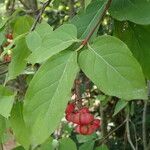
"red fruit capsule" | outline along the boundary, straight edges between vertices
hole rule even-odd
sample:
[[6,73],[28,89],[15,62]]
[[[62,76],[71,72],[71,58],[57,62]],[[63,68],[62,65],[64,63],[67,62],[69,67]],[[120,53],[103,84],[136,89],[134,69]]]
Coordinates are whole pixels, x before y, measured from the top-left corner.
[[80,125],[87,125],[93,121],[94,120],[94,116],[92,114],[88,113],[81,113],[79,112],[75,114],[74,113],[73,120],[72,122],[77,124]]
[[84,125],[85,126],[80,126],[80,134],[87,135],[89,130],[89,127]]
[[80,133],[80,125],[77,125],[75,128],[75,132],[78,133]]
[[81,113],[80,116],[80,125],[87,125],[93,121],[94,120],[94,116],[92,114],[88,113]]
[[86,135],[90,135],[94,133],[96,131],[95,128],[94,128],[90,126],[89,125],[88,131]]
[[89,124],[90,125],[77,125],[75,129],[75,132],[83,135],[88,135],[93,134],[96,130],[96,129],[93,125]]
[[73,120],[73,115],[75,114],[72,113],[70,114],[66,114],[65,118],[66,118],[67,121],[72,122]]
[[100,120],[98,119],[94,119],[93,123],[92,124],[96,126],[98,129],[100,126]]
[[76,124],[80,125],[80,113],[78,112],[74,114],[73,117],[72,122]]
[[73,112],[75,108],[75,105],[73,103],[69,103],[71,104],[68,104],[66,109],[65,112],[67,114],[69,114]]

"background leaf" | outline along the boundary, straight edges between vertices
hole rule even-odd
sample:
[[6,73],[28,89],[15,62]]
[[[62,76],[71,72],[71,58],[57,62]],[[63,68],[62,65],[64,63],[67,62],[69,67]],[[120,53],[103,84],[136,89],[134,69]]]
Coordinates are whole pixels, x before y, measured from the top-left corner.
[[17,17],[15,20],[13,27],[13,36],[16,37],[22,34],[29,32],[31,27],[33,23],[33,18],[29,16],[25,15],[26,16]]
[[13,106],[14,100],[14,93],[12,92],[7,88],[0,85],[0,115],[1,115],[6,118],[8,118],[10,115],[11,110]]
[[96,0],[92,2],[87,8],[85,12],[82,12],[74,17],[71,21],[71,23],[72,23],[77,27],[78,33],[78,38],[83,39],[89,34],[95,25],[99,20],[99,19],[102,14],[104,10],[108,0]]
[[128,20],[138,24],[150,24],[150,16],[149,12],[150,8],[150,1],[148,0],[113,0],[111,5],[110,12],[112,16],[118,20],[122,21],[124,20]]
[[21,146],[19,146],[13,149],[14,150],[26,150]]
[[59,141],[60,145],[59,146],[59,150],[69,150],[69,149],[73,150],[77,150],[76,143],[75,145],[74,141],[69,138],[64,138]]
[[85,0],[85,8],[90,4],[92,0]]
[[79,63],[81,67],[81,68],[85,73],[98,87],[101,90],[106,94],[119,97],[121,98],[130,100],[131,99],[147,99],[147,95],[145,82],[143,74],[140,66],[136,60],[132,55],[130,51],[126,45],[118,39],[114,37],[108,36],[102,36],[97,38],[89,48],[81,53],[79,57]]
[[1,46],[5,38],[4,29],[5,28],[1,28],[0,31],[0,44]]
[[45,140],[47,141],[43,143],[39,148],[35,149],[36,150],[54,150],[52,143],[53,142],[53,138],[51,137],[47,140]]
[[126,105],[127,107],[128,102],[124,100],[123,101],[122,99],[118,101],[115,107],[114,113],[113,116],[114,116],[120,112],[123,108],[125,108]]
[[95,141],[94,143],[94,141],[90,141],[83,143],[79,148],[79,150],[93,150],[94,146]]
[[109,150],[107,146],[108,145],[103,144],[99,147],[96,147],[95,150]]
[[81,134],[76,135],[76,137],[79,143],[83,143],[89,141],[90,141],[98,136],[94,133],[95,134],[89,135],[79,135]]
[[67,52],[61,53],[51,58],[45,63],[42,66],[38,71],[31,82],[30,81],[29,87],[27,91],[25,99],[24,112],[25,119],[27,124],[30,128],[32,142],[34,144],[39,144],[43,142],[56,128],[60,121],[63,116],[64,111],[68,101],[70,98],[70,94],[76,74],[78,71],[77,59],[77,55],[76,52],[71,51],[73,52],[65,51]]
[[5,119],[4,117],[0,115],[0,143],[4,132],[6,128],[6,124]]
[[[37,47],[32,45],[31,44],[30,42],[29,44],[30,36],[34,36],[32,35],[28,36],[27,39],[27,44],[30,45],[31,51],[33,51],[33,53],[28,57],[28,61],[32,63],[36,63],[45,61],[46,60],[52,56],[58,53],[63,50],[64,50],[72,44],[78,40],[76,39],[77,33],[76,28],[74,25],[68,24],[64,24],[54,31],[53,32],[49,29],[46,31],[44,32],[48,33],[49,31],[49,34],[44,35],[46,36],[42,36],[43,34],[43,30],[45,30],[41,26],[38,31],[37,33],[36,31],[37,37],[38,38],[36,38],[39,44],[38,43]],[[32,33],[35,34],[35,33],[36,32]],[[41,39],[41,43],[40,41]],[[34,50],[33,48],[34,47]]]
[[115,29],[114,34],[124,42],[126,43],[132,52],[133,54],[137,59],[141,65],[146,78],[149,79],[150,79],[150,58],[150,37],[149,39],[150,31],[150,25],[148,26],[137,25],[130,22],[121,22],[115,21]]
[[[41,45],[45,38],[46,40],[47,36],[50,37],[53,30],[53,29],[48,23],[44,22],[40,23],[42,24],[38,24],[35,30],[27,35],[26,40],[28,48],[33,52],[37,50],[39,48],[40,48]],[[42,51],[42,46],[41,49]]]
[[18,102],[14,104],[11,114],[10,120],[11,126],[13,130],[15,136],[18,142],[23,145],[25,149],[28,149],[29,147],[30,142],[29,139],[30,141],[29,136],[29,131],[24,122],[22,111],[23,111],[23,104],[22,102]]
[[23,38],[19,40],[16,43],[16,45],[14,49],[13,50],[11,63],[9,64],[8,75],[8,80],[14,79],[17,76],[22,73],[23,73],[24,69],[25,70],[27,62],[25,59],[29,56],[30,52],[26,44],[25,38]]

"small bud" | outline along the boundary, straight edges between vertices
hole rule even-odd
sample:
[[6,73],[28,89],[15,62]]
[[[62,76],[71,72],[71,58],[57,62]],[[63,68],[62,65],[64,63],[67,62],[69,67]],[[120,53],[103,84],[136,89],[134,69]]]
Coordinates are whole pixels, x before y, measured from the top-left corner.
[[66,118],[67,121],[72,122],[73,120],[73,115],[75,114],[72,113],[70,114],[66,114],[65,118]]
[[11,33],[7,33],[9,34],[6,34],[6,38],[12,40],[13,39],[13,35]]
[[90,112],[88,108],[86,107],[84,107],[78,111],[81,113],[89,113]]

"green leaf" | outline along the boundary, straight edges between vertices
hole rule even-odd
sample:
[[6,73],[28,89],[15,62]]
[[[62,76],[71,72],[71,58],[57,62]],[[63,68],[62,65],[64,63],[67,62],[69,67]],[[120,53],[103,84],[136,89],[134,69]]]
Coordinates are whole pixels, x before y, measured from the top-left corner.
[[4,117],[0,115],[0,141],[1,143],[1,139],[6,128],[6,124],[5,119]]
[[140,66],[128,48],[123,42],[118,39],[114,37],[108,36],[101,36],[94,40],[92,45],[89,45],[89,48],[80,53],[79,59],[79,63],[81,68],[90,79],[96,84],[98,88],[108,95],[115,96],[125,99],[129,100],[132,99],[147,99],[147,94],[145,82],[141,67]]
[[0,44],[1,46],[5,38],[4,29],[5,28],[1,28],[0,31]]
[[85,8],[90,4],[92,0],[85,0],[84,4],[85,2]]
[[[58,53],[63,50],[64,50],[72,44],[78,41],[76,38],[77,34],[76,28],[74,25],[70,24],[65,24],[59,27],[59,28],[52,32],[50,28],[46,29],[48,30],[42,29],[46,27],[42,26],[38,29],[39,30],[32,33],[27,36],[27,43],[29,47],[29,48],[32,52],[32,54],[28,57],[28,61],[32,63],[37,63],[42,62],[46,60],[52,56]],[[37,47],[34,42],[29,42],[31,39],[31,37],[34,37],[34,41],[36,41],[38,42]],[[43,32],[48,34],[44,34],[44,36],[43,37]],[[33,34],[35,35],[32,35]]]
[[51,137],[47,140],[45,141],[47,142],[45,142],[38,148],[35,150],[54,150],[52,143],[53,142],[53,138]]
[[150,42],[149,38],[150,32],[150,25],[148,26],[136,25],[132,23],[128,22],[117,22],[116,20],[115,25],[115,30],[114,32],[115,36],[116,36],[126,43],[132,52],[133,54],[137,59],[141,65],[146,78],[149,79],[150,79],[150,58]]
[[12,60],[10,64],[9,63],[8,76],[8,80],[14,79],[17,76],[22,73],[23,73],[23,72],[26,67],[27,61],[25,59],[29,56],[30,52],[26,44],[25,38],[23,38],[19,40],[14,44],[16,44],[15,48],[13,50],[12,56]]
[[13,106],[14,100],[14,93],[12,92],[7,88],[0,85],[0,115],[1,115],[6,118],[8,118],[10,115],[11,110]]
[[121,99],[121,100],[118,101],[115,107],[114,113],[113,116],[114,116],[120,112],[123,108],[125,108],[128,103],[127,101]]
[[12,128],[15,136],[18,142],[23,146],[24,146],[25,149],[28,149],[29,147],[30,142],[29,139],[29,133],[28,129],[25,124],[24,121],[22,112],[23,110],[23,106],[22,102],[18,102],[16,103],[15,103],[11,113],[10,121],[11,125]]
[[37,49],[41,47],[42,49],[41,45],[43,42],[45,38],[46,41],[47,37],[50,37],[53,30],[53,28],[48,24],[44,22],[40,23],[42,24],[38,24],[35,30],[27,35],[26,40],[28,48],[33,52]]
[[61,4],[62,1],[60,0],[53,0],[52,3],[54,8],[58,9],[59,5],[60,6],[66,7]]
[[29,32],[30,29],[33,23],[33,18],[29,16],[22,16],[18,17],[15,21],[15,23],[13,29],[13,36],[16,37],[22,34]]
[[93,141],[89,141],[83,144],[79,147],[79,150],[93,150],[95,142]]
[[66,51],[63,53],[61,53],[52,57],[45,62],[38,71],[34,77],[31,81],[25,97],[24,114],[25,120],[28,126],[31,130],[30,132],[31,134],[32,143],[35,144],[39,144],[46,140],[51,133],[55,130],[60,121],[63,116],[64,110],[70,97],[70,92],[73,85],[73,82],[78,71],[77,59],[77,55],[76,52],[72,51]]
[[128,20],[138,24],[150,24],[150,13],[149,15],[150,7],[150,1],[148,0],[113,0],[111,5],[110,12],[112,16],[118,20],[122,21],[124,20]]
[[6,19],[2,19],[0,16],[0,29],[4,27],[7,21]]
[[76,137],[79,143],[83,143],[89,141],[90,141],[95,138],[97,137],[95,133],[91,135],[79,135],[81,134],[76,135]]
[[92,30],[95,25],[99,20],[99,19],[102,14],[104,10],[108,0],[97,0],[93,1],[87,8],[86,11],[79,14],[74,17],[71,21],[71,23],[73,23],[77,28],[78,32],[78,36],[80,39],[84,39]]
[[60,150],[69,150],[69,149],[73,150],[77,150],[76,143],[75,145],[74,141],[69,138],[64,138],[59,141],[60,142],[59,149]]
[[26,150],[21,146],[19,146],[13,149],[14,150]]
[[99,147],[96,147],[95,150],[109,150],[107,146],[108,145],[103,144]]

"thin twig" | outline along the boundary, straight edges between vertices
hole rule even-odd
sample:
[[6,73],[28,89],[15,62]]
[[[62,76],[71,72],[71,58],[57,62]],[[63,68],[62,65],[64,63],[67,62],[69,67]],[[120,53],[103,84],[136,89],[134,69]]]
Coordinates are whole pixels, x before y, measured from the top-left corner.
[[134,134],[135,138],[135,139],[136,147],[135,145],[136,149],[137,150],[138,150],[138,142],[136,130],[135,124],[130,120],[131,125],[132,124],[135,136]]
[[39,13],[36,18],[36,19],[31,28],[30,31],[33,31],[36,27],[37,23],[40,21],[41,17],[47,6],[49,6],[49,5],[51,2],[51,0],[46,1],[48,2],[43,3],[43,5],[40,12]]
[[108,137],[109,139],[109,135],[110,136],[121,127],[125,124],[127,120],[124,120],[122,123],[113,130],[106,135],[106,136],[102,138],[100,143],[98,144],[102,144]]
[[97,23],[94,27],[93,29],[89,34],[84,40],[82,43],[82,45],[86,45],[87,43],[90,39],[96,30],[99,25],[100,22],[103,18],[109,8],[112,1],[113,0],[109,0],[106,5],[104,10],[100,17],[100,18]]
[[133,150],[136,150],[136,148],[135,148],[131,139],[130,133],[129,120],[129,112],[126,117],[126,130],[128,142],[129,142],[131,147],[132,147]]
[[148,101],[147,100],[145,101],[144,102],[143,115],[142,127],[143,131],[142,129],[143,142],[143,146],[144,150],[147,150],[147,143],[146,130],[146,116]]

